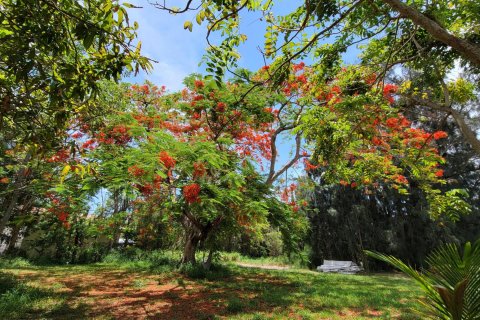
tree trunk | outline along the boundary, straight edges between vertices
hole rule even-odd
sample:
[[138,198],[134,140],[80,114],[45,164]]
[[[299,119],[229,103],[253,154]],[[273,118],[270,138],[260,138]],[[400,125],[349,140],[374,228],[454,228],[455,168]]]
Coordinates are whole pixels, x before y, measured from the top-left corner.
[[12,229],[10,238],[9,243],[7,248],[6,253],[11,253],[15,251],[15,246],[18,239],[19,233],[20,235],[21,226],[19,225],[15,225]]
[[190,263],[194,264],[196,263],[196,259],[195,255],[196,253],[197,247],[201,239],[200,235],[198,234],[194,231],[190,231],[187,235],[185,244],[184,249],[183,256],[181,262],[183,264]]
[[389,4],[392,8],[400,13],[402,17],[409,19],[415,24],[423,28],[435,39],[449,46],[456,51],[475,66],[480,66],[480,46],[472,43],[464,39],[455,36],[436,22],[420,12],[415,8],[407,5],[399,0],[384,0],[385,3]]
[[480,141],[477,137],[477,136],[476,132],[469,127],[464,118],[460,113],[454,110],[451,110],[451,114],[458,126],[466,142],[469,143],[472,148],[477,155],[480,155]]
[[206,261],[203,262],[203,266],[205,270],[210,270],[210,268],[212,264],[214,250],[212,249],[210,249],[208,256]]

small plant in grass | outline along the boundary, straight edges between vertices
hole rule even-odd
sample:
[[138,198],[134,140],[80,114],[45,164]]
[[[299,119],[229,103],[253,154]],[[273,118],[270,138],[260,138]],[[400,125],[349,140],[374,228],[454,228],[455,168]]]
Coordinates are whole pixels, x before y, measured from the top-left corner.
[[180,278],[178,278],[177,281],[178,286],[181,286],[182,288],[186,288],[186,285],[184,279]]
[[135,279],[132,284],[133,287],[138,289],[141,288],[145,287],[147,283],[148,282],[144,279]]
[[366,251],[367,255],[388,263],[397,268],[411,277],[418,283],[426,295],[428,301],[422,303],[426,306],[425,316],[434,319],[469,320],[476,320],[480,319],[480,239],[472,246],[469,242],[465,244],[462,255],[455,244],[448,244],[436,250],[427,257],[426,261],[429,266],[428,270],[423,270],[423,272],[418,272],[395,257],[374,252]]
[[226,310],[230,313],[238,313],[244,310],[245,308],[245,303],[240,299],[235,297],[231,297],[227,302]]

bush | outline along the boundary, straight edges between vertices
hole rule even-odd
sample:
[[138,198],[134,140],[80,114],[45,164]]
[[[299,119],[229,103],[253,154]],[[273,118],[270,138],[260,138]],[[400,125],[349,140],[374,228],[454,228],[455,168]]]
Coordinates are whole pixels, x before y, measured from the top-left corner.
[[30,267],[31,263],[26,259],[20,257],[17,257],[13,258],[0,258],[0,268],[21,268]]
[[216,264],[212,264],[209,270],[205,269],[202,264],[195,264],[187,263],[189,264],[184,264],[179,267],[179,272],[192,279],[205,279],[211,281],[227,278],[231,276],[232,274],[231,270],[227,267],[222,265]]

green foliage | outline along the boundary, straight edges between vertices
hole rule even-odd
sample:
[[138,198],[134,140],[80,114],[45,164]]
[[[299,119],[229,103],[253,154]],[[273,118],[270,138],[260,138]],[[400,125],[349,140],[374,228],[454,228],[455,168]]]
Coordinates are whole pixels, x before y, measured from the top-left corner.
[[428,300],[424,305],[429,312],[425,315],[431,318],[451,319],[455,320],[466,319],[478,319],[480,314],[480,240],[473,244],[469,242],[464,245],[463,255],[455,244],[448,244],[434,251],[426,260],[430,268],[420,273],[393,256],[389,256],[374,252],[366,251],[366,254],[370,256],[388,263],[397,268],[411,277],[418,283],[427,296]]
[[119,80],[122,74],[127,71],[138,72],[140,68],[148,70],[151,66],[149,60],[140,55],[141,42],[135,44],[137,23],[130,24],[125,7],[114,1],[91,1],[85,4],[81,1],[71,0],[58,2],[47,0],[36,1],[28,0],[9,0],[2,2],[0,45],[1,62],[0,81],[0,90],[2,98],[2,115],[0,121],[4,138],[22,144],[22,148],[29,146],[34,153],[43,153],[56,147],[58,140],[73,120],[98,114],[92,99],[98,92],[99,81],[105,79]]
[[6,257],[2,257],[0,260],[0,268],[21,268],[30,267],[31,265],[30,261],[26,260],[25,258],[17,257],[11,257],[13,258]]
[[467,191],[463,189],[452,189],[441,195],[439,191],[433,192],[429,195],[429,199],[430,211],[433,218],[437,218],[441,216],[445,216],[454,221],[458,221],[462,215],[468,214],[472,211],[470,206],[464,199],[468,199],[469,195]]

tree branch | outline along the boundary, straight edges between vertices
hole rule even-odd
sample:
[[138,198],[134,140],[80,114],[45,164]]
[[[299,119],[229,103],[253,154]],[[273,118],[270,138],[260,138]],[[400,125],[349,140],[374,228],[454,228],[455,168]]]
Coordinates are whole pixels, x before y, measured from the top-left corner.
[[463,136],[466,142],[471,145],[472,148],[477,155],[480,155],[480,141],[477,137],[476,132],[469,127],[465,120],[464,116],[459,112],[447,106],[428,100],[423,99],[413,96],[403,96],[408,100],[416,104],[425,106],[431,109],[439,111],[444,112],[452,116],[459,129]]
[[411,20],[415,24],[423,28],[435,39],[451,47],[474,65],[480,67],[480,47],[464,39],[455,36],[449,32],[436,22],[418,11],[417,9],[407,5],[399,0],[382,0],[395,10],[399,12],[402,16]]

